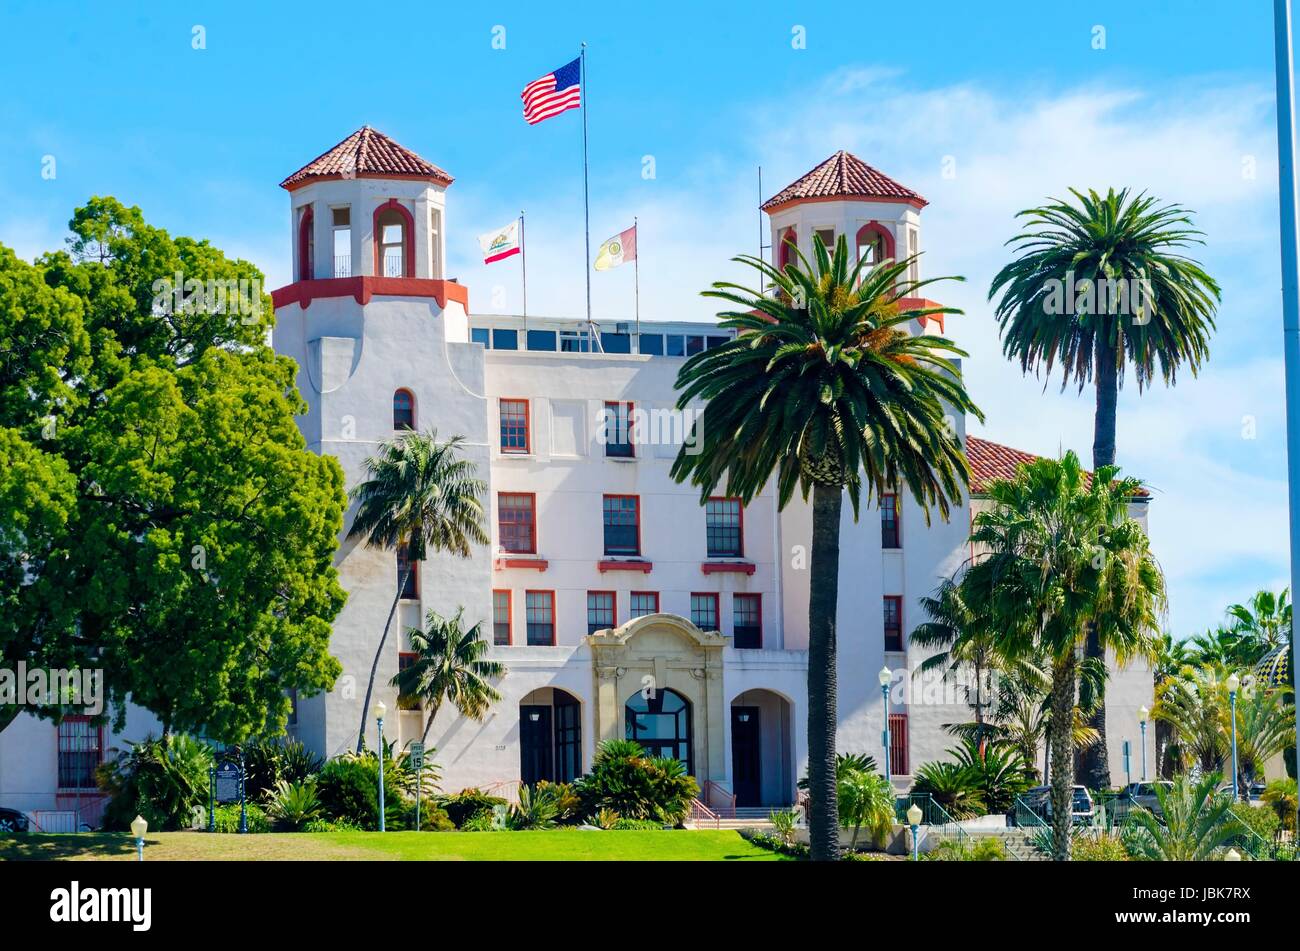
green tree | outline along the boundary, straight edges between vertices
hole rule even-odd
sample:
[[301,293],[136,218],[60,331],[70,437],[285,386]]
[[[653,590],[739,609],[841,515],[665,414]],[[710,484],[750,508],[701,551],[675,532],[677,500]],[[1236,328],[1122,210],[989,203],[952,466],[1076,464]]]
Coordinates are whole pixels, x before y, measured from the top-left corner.
[[[1166,630],[1161,636],[1153,666],[1153,679],[1154,695],[1158,696],[1162,685],[1171,678],[1179,675],[1182,669],[1190,663],[1192,658],[1186,641],[1176,639]],[[1172,732],[1170,724],[1166,720],[1157,719],[1154,723],[1154,757],[1156,777],[1167,776],[1167,765],[1166,760],[1171,746]]]
[[1248,604],[1234,604],[1229,606],[1227,613],[1234,632],[1243,642],[1241,662],[1243,666],[1256,664],[1267,652],[1290,644],[1292,627],[1292,605],[1290,601],[1289,588],[1284,588],[1278,595],[1266,589],[1256,592]]
[[[1116,462],[1116,414],[1118,393],[1130,364],[1140,393],[1159,376],[1168,386],[1175,383],[1178,369],[1185,364],[1194,376],[1206,359],[1220,293],[1218,284],[1183,250],[1202,242],[1187,209],[1127,190],[1083,193],[1071,188],[1075,203],[1053,198],[1048,204],[1019,212],[1025,228],[1007,242],[1018,254],[993,279],[988,298],[1003,292],[996,309],[1006,356],[1018,359],[1024,372],[1041,372],[1048,377],[1059,366],[1063,389],[1073,381],[1081,390],[1091,382],[1095,388],[1093,471]],[[1093,789],[1110,787],[1103,697],[1090,722],[1102,738],[1085,756],[1085,780]],[[1104,662],[1100,641],[1090,636],[1086,656]]]
[[1048,737],[1054,852],[1057,860],[1069,860],[1074,748],[1071,739],[1080,671],[1078,652],[1092,629],[1104,649],[1112,651],[1121,665],[1136,656],[1154,653],[1159,614],[1165,603],[1164,582],[1141,526],[1128,516],[1127,505],[1141,487],[1136,479],[1116,479],[1118,469],[1107,465],[1090,477],[1072,451],[1059,460],[1041,459],[1020,467],[1014,480],[995,480],[987,489],[993,506],[975,516],[971,541],[987,554],[967,571],[974,602],[998,620],[1000,651],[1007,657],[1045,658],[1051,672]]
[[347,537],[364,539],[368,546],[392,551],[404,545],[407,556],[406,567],[398,581],[388,616],[375,651],[362,710],[356,753],[364,748],[366,723],[378,667],[397,606],[416,563],[423,560],[430,551],[451,553],[468,559],[474,545],[488,544],[483,503],[487,484],[478,478],[475,463],[461,457],[463,435],[439,442],[436,431],[427,433],[407,432],[381,446],[378,453],[364,461],[368,478],[356,486],[350,493],[359,506]]
[[843,828],[852,829],[850,848],[855,848],[861,829],[865,826],[873,844],[881,844],[889,832],[895,819],[895,796],[891,784],[879,773],[850,769],[837,780],[839,820]]
[[409,633],[411,646],[416,656],[413,664],[392,679],[391,685],[398,688],[400,696],[418,699],[429,708],[420,740],[425,741],[442,703],[449,701],[463,717],[480,722],[492,705],[502,698],[489,681],[506,675],[505,664],[484,659],[491,646],[483,639],[481,622],[466,630],[463,625],[463,608],[448,620],[431,611],[427,613],[425,630],[411,629]]
[[959,367],[949,357],[963,354],[948,339],[906,329],[914,319],[954,309],[903,304],[929,283],[908,278],[912,260],[880,262],[866,270],[862,260],[851,264],[846,239],[841,235],[832,254],[816,239],[812,263],[792,245],[795,260],[780,270],[747,255],[735,259],[756,269],[771,294],[720,281],[704,294],[738,307],[720,314],[721,326],[738,331],[732,340],[687,359],[678,376],[679,410],[703,399],[706,408],[670,471],[675,479],[699,485],[703,499],[725,482],[727,494],[748,503],[769,483],[774,483],[780,508],[787,506],[797,488],[813,501],[809,613],[808,734],[811,855],[816,860],[832,860],[839,854],[834,738],[837,722],[836,651],[840,518],[846,490],[856,518],[865,486],[868,499],[906,488],[927,513],[932,506],[946,519],[951,506],[960,505],[970,470],[950,417],[956,413],[979,413],[964,389]]
[[1231,797],[1216,795],[1215,790],[1221,779],[1218,773],[1209,773],[1196,780],[1186,773],[1174,777],[1172,788],[1158,785],[1154,788],[1161,808],[1161,819],[1144,809],[1135,810],[1130,816],[1130,822],[1137,833],[1129,837],[1129,848],[1137,857],[1157,861],[1206,861],[1216,856],[1233,837],[1242,833],[1244,827],[1233,814]]

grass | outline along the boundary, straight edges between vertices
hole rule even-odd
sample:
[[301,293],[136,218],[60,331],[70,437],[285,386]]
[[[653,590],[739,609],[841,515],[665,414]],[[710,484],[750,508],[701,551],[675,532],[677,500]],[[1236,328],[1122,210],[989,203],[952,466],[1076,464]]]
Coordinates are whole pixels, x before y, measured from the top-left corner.
[[[491,861],[512,860],[605,861],[657,861],[786,860],[782,856],[751,844],[734,831],[585,831],[568,829],[540,832],[463,833],[367,832],[250,834],[244,835],[183,832],[148,834],[145,844],[145,860],[305,860],[309,861],[382,860]],[[107,833],[33,834],[0,837],[0,860],[135,860],[135,841],[129,834]]]

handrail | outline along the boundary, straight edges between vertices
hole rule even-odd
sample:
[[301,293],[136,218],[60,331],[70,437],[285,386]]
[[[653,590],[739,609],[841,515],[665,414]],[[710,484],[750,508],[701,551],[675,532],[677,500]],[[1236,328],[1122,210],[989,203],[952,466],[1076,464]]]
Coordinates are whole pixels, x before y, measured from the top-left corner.
[[701,821],[711,821],[717,829],[721,829],[721,817],[713,811],[698,798],[694,798],[691,802],[689,816],[698,828]]
[[907,823],[906,811],[913,803],[922,809],[922,825],[927,827],[927,834],[933,833],[941,838],[954,840],[961,848],[969,847],[973,839],[930,793],[910,793],[895,798],[895,818],[906,827]]
[[[700,790],[701,800],[720,816],[735,817],[736,797],[733,793],[729,793],[714,780],[706,780],[702,785]],[[723,799],[725,804],[718,804],[714,798],[715,794]]]

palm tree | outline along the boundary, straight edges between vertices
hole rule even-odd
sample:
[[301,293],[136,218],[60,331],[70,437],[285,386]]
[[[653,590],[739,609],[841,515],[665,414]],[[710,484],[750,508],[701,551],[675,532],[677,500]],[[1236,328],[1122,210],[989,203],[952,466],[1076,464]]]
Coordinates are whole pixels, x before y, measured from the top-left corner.
[[[1243,799],[1248,799],[1251,786],[1263,773],[1265,762],[1292,746],[1295,735],[1295,707],[1284,699],[1282,692],[1252,686],[1241,691],[1236,703],[1236,719],[1238,788]],[[1231,720],[1230,707],[1226,719]]]
[[907,331],[912,320],[956,309],[917,305],[918,292],[929,283],[908,277],[914,259],[881,261],[867,270],[863,259],[851,264],[846,239],[841,235],[832,254],[816,239],[812,263],[791,243],[793,261],[780,270],[748,255],[734,259],[755,268],[772,295],[722,281],[703,293],[739,307],[720,314],[721,326],[738,331],[732,340],[688,358],[677,378],[680,410],[701,399],[707,406],[695,425],[695,440],[682,447],[671,471],[675,479],[699,485],[704,500],[725,480],[727,494],[748,503],[773,480],[781,509],[787,506],[797,488],[813,501],[809,612],[808,733],[811,857],[830,860],[838,855],[835,738],[837,721],[836,638],[841,507],[846,490],[856,518],[865,486],[868,499],[906,487],[928,515],[933,505],[946,520],[952,505],[960,505],[971,472],[950,417],[967,412],[983,418],[965,391],[959,366],[949,358],[965,354],[946,338]]
[[[1182,669],[1192,661],[1186,640],[1175,640],[1171,632],[1165,631],[1161,636],[1153,669],[1153,686],[1155,695],[1158,695],[1162,685],[1171,678],[1179,675]],[[1157,719],[1154,724],[1155,766],[1157,779],[1166,774],[1166,754],[1172,738],[1171,724],[1164,720]]]
[[[1217,283],[1182,250],[1202,242],[1187,210],[1175,204],[1160,205],[1155,197],[1111,189],[1103,196],[1090,189],[1086,195],[1071,188],[1076,204],[1053,198],[1047,205],[1020,211],[1026,227],[1008,242],[1020,255],[996,274],[989,291],[990,300],[1000,291],[1005,291],[996,309],[1006,356],[1018,358],[1023,371],[1043,372],[1048,378],[1059,365],[1063,389],[1073,381],[1081,390],[1091,381],[1095,387],[1093,470],[1116,463],[1116,400],[1130,362],[1140,392],[1160,375],[1168,386],[1175,383],[1177,370],[1185,363],[1194,376],[1206,358],[1220,292]],[[1091,722],[1103,739],[1085,757],[1086,782],[1095,789],[1110,787],[1103,698]],[[1097,637],[1088,638],[1087,656],[1104,661]]]
[[1215,790],[1221,778],[1218,773],[1209,773],[1195,780],[1185,773],[1175,776],[1172,787],[1155,786],[1163,821],[1144,808],[1130,813],[1130,823],[1139,832],[1130,839],[1130,847],[1142,858],[1159,861],[1208,861],[1246,827],[1232,814],[1232,797],[1215,795]]
[[415,661],[391,680],[391,685],[398,688],[400,697],[417,699],[429,709],[420,740],[425,741],[443,701],[450,701],[461,715],[471,720],[482,721],[491,705],[501,700],[501,695],[488,680],[503,677],[507,669],[501,662],[483,659],[491,647],[482,635],[482,621],[466,631],[463,627],[463,607],[449,620],[432,611],[427,612],[425,630],[411,629],[409,635]]
[[988,553],[966,572],[975,602],[997,620],[1000,650],[1006,657],[1044,658],[1051,672],[1048,737],[1054,852],[1057,860],[1068,860],[1070,850],[1071,796],[1074,774],[1071,734],[1081,666],[1078,653],[1091,629],[1121,665],[1136,656],[1153,654],[1165,597],[1164,582],[1141,526],[1127,515],[1127,505],[1142,486],[1136,479],[1117,479],[1117,467],[1104,466],[1090,478],[1072,451],[1061,460],[1041,459],[1020,467],[1014,480],[996,480],[987,488],[993,507],[975,515],[971,541]]
[[1183,769],[1196,766],[1203,773],[1221,771],[1228,748],[1227,721],[1228,699],[1226,683],[1228,669],[1220,664],[1211,664],[1204,666],[1186,666],[1180,673],[1165,680],[1158,689],[1152,715],[1155,720],[1169,725],[1173,740],[1177,743]]
[[935,651],[918,667],[917,676],[942,669],[944,678],[955,677],[967,669],[973,673],[974,687],[966,686],[966,698],[974,713],[974,740],[981,746],[992,729],[985,724],[985,710],[992,702],[983,689],[986,675],[999,669],[999,656],[996,650],[996,637],[987,617],[977,616],[965,599],[959,581],[951,578],[942,580],[934,595],[919,599],[919,604],[929,620],[917,626],[910,635],[909,642],[920,649]]
[[1277,595],[1268,590],[1260,590],[1252,597],[1249,605],[1233,604],[1227,610],[1230,621],[1234,622],[1233,631],[1244,641],[1242,664],[1254,664],[1270,651],[1289,643],[1292,629],[1292,608],[1289,595],[1289,588],[1285,588]]
[[434,430],[428,433],[407,432],[380,447],[379,453],[364,462],[368,478],[353,489],[350,497],[359,504],[348,538],[364,538],[367,546],[391,551],[404,545],[407,557],[372,664],[362,711],[356,751],[364,749],[366,723],[377,670],[396,609],[416,563],[424,559],[429,551],[446,551],[468,559],[473,544],[488,544],[490,539],[484,527],[483,499],[487,485],[477,477],[475,463],[460,457],[464,437],[458,435],[440,443]]
[[838,778],[839,819],[843,827],[853,829],[849,848],[855,848],[860,831],[865,825],[873,843],[882,843],[895,821],[895,796],[891,786],[882,775],[874,771],[850,769]]
[[1193,663],[1200,666],[1219,667],[1238,667],[1249,663],[1244,659],[1251,654],[1251,648],[1243,642],[1243,637],[1238,631],[1220,626],[1193,636],[1188,643],[1188,649]]

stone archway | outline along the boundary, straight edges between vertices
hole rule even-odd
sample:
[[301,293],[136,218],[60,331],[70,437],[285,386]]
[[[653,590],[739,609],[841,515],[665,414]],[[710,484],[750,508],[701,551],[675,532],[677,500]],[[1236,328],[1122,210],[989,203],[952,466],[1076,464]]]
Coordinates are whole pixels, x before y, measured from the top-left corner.
[[633,619],[617,628],[597,632],[586,639],[592,651],[595,704],[594,717],[596,743],[626,737],[625,703],[628,697],[638,692],[670,690],[682,696],[690,705],[693,719],[693,768],[700,783],[726,780],[725,719],[727,712],[722,680],[723,650],[728,640],[716,632],[704,632],[682,616],[669,614],[652,614]]

